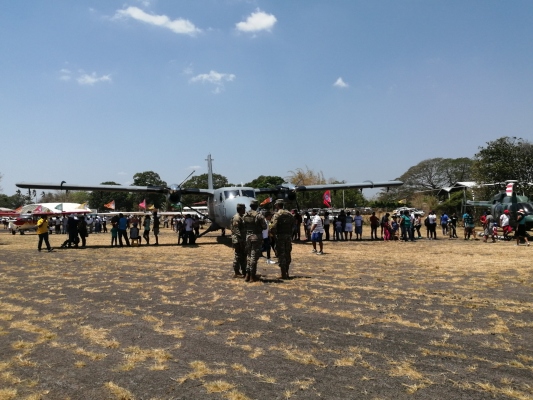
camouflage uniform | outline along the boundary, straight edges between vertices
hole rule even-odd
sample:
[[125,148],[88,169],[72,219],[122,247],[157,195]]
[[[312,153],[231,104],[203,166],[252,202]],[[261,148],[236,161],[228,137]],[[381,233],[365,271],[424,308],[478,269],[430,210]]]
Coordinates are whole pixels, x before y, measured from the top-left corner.
[[232,218],[231,222],[232,242],[234,250],[234,257],[233,266],[235,275],[245,274],[246,272],[246,237],[246,233],[244,229],[244,221],[242,216],[237,212]]
[[256,279],[256,272],[258,259],[261,255],[261,250],[263,241],[262,238],[262,231],[268,227],[265,218],[258,212],[252,209],[244,214],[243,218],[246,235],[247,268],[246,268],[247,278]]
[[289,277],[289,269],[291,261],[292,240],[293,227],[295,223],[295,218],[288,210],[280,209],[273,215],[271,229],[276,236],[276,247],[279,264],[281,270],[282,278],[287,280]]

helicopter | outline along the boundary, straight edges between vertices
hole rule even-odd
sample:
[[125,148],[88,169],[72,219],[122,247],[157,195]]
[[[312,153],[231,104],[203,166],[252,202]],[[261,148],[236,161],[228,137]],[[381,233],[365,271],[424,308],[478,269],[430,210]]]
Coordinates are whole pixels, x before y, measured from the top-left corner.
[[518,195],[516,192],[516,187],[519,181],[513,180],[509,180],[504,183],[505,187],[505,191],[501,191],[493,197],[492,201],[467,201],[467,206],[484,207],[491,210],[491,214],[497,222],[501,215],[507,210],[510,215],[510,223],[512,227],[516,227],[517,217],[517,212],[520,210],[524,210],[526,230],[530,230],[533,229],[533,205],[528,197],[523,195]]
[[166,195],[167,201],[173,204],[181,202],[181,197],[186,194],[207,195],[208,216],[211,224],[200,236],[215,230],[230,228],[231,218],[235,215],[237,203],[243,203],[249,210],[251,201],[256,199],[256,194],[271,194],[274,199],[282,199],[286,201],[296,201],[296,193],[308,191],[355,189],[401,186],[404,182],[398,181],[390,181],[378,182],[366,181],[358,183],[354,183],[296,186],[288,184],[284,184],[269,188],[256,188],[240,186],[218,188],[214,190],[213,183],[212,159],[210,153],[207,158],[208,174],[208,188],[185,188],[180,185],[171,185],[167,187],[159,186],[133,186],[99,185],[95,186],[67,184],[63,180],[60,184],[46,183],[31,183],[27,182],[15,183],[20,188],[84,191],[106,191],[123,192],[154,193]]

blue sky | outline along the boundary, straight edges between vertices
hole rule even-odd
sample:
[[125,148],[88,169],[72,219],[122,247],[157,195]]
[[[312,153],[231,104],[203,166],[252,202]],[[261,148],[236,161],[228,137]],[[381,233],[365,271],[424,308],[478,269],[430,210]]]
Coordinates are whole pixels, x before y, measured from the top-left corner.
[[533,1],[386,1],[246,0],[114,1],[1,1],[0,33],[0,129],[4,144],[0,165],[3,193],[14,194],[17,181],[60,182],[95,184],[110,180],[129,185],[135,172],[154,170],[168,183],[179,183],[195,168],[197,174],[206,173],[206,154],[213,154],[214,170],[238,185],[262,175],[288,176],[291,170],[307,167],[329,178],[351,182],[394,179],[422,160],[435,157],[470,157],[488,141],[507,135],[533,139]]

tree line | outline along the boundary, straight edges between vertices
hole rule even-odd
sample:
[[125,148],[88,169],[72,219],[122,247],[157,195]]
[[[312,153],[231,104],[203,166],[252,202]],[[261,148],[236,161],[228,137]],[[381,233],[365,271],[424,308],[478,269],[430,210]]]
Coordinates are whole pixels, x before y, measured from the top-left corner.
[[[433,158],[424,160],[413,166],[396,179],[404,182],[403,186],[384,190],[374,199],[369,202],[358,189],[331,192],[332,204],[336,208],[363,206],[391,208],[401,204],[410,204],[417,207],[423,204],[428,208],[450,207],[461,201],[458,195],[441,203],[435,195],[440,188],[450,186],[457,182],[474,181],[480,184],[495,184],[511,179],[519,181],[518,187],[521,192],[532,197],[533,187],[528,184],[533,182],[533,143],[520,138],[506,136],[486,143],[472,158]],[[17,190],[16,195],[10,196],[0,193],[0,207],[16,208],[22,205],[38,202],[70,202],[81,203],[88,202],[90,207],[102,210],[104,205],[114,200],[117,210],[128,211],[137,210],[140,203],[145,200],[147,204],[159,209],[172,209],[178,205],[167,203],[167,198],[160,194],[109,192],[96,191],[90,192],[41,192]],[[285,184],[296,185],[307,185],[345,183],[332,178],[326,179],[323,173],[305,167],[289,171],[289,177],[269,176],[262,175],[243,185],[256,188],[267,188]],[[323,208],[323,192],[304,192],[297,194],[296,202],[290,207],[309,208]],[[155,171],[146,171],[137,173],[133,177],[133,186],[168,186]],[[208,188],[208,178],[206,173],[192,177],[183,184],[183,188]],[[497,186],[484,186],[474,189],[476,198],[488,199],[498,190]],[[225,176],[213,173],[213,182],[214,188],[237,186],[229,182]],[[195,195],[183,195],[182,204],[192,205],[205,201],[207,196]],[[120,185],[112,180],[101,183],[108,185]],[[258,199],[261,203],[269,195],[259,195]]]

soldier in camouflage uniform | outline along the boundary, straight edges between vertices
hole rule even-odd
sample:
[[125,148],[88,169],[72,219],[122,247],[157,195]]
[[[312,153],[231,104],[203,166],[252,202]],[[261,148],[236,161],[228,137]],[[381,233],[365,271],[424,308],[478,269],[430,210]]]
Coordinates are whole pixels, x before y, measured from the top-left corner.
[[246,270],[246,259],[247,255],[246,248],[246,233],[244,229],[244,223],[243,216],[245,213],[245,205],[240,202],[237,206],[237,213],[232,218],[231,222],[232,242],[234,249],[234,259],[233,263],[234,273],[234,278],[244,277]]
[[247,266],[245,280],[247,282],[252,281],[254,282],[258,280],[256,275],[257,263],[261,254],[262,242],[262,231],[267,228],[266,220],[257,210],[259,204],[257,200],[252,200],[250,203],[251,210],[245,213],[243,217],[246,236]]
[[271,230],[276,237],[276,248],[282,276],[282,279],[289,279],[289,269],[291,261],[292,241],[291,239],[295,222],[294,216],[289,211],[284,209],[284,202],[281,198],[275,201],[275,206],[277,210],[272,219]]

